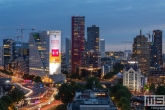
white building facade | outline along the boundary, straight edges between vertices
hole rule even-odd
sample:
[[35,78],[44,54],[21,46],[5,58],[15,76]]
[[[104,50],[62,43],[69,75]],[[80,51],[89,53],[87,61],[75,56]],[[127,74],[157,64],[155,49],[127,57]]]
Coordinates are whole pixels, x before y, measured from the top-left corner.
[[134,61],[129,61],[127,65],[126,65],[124,70],[123,71],[123,85],[127,87],[128,87],[129,90],[134,91],[140,91],[142,85],[141,80],[142,82],[142,78],[140,77],[142,77],[141,72],[138,66],[138,63]]

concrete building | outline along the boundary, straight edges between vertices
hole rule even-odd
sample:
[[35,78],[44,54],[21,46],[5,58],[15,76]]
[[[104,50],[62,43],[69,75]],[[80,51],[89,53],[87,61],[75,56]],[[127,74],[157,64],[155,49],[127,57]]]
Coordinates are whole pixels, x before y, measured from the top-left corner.
[[66,80],[65,79],[65,78],[61,73],[61,31],[57,30],[52,30],[48,31],[36,32],[30,33],[29,40],[29,74],[33,74],[39,76],[40,76],[43,78],[47,77],[51,78],[54,82],[58,82]]
[[105,56],[108,57],[113,57],[117,60],[123,60],[124,58],[124,52],[122,51],[107,51],[106,53],[105,51]]
[[130,54],[132,54],[132,51],[130,50],[124,50],[124,59],[126,60],[130,60]]
[[80,74],[85,77],[97,76],[100,77],[101,73],[101,59],[100,52],[97,52],[92,50],[90,51],[86,51],[81,54],[81,61]]
[[129,90],[134,91],[139,91],[141,90],[142,82],[142,77],[141,72],[139,68],[138,63],[135,61],[128,61],[128,62],[125,67],[123,71],[123,85],[127,87],[128,87]]
[[69,72],[71,71],[71,40],[69,38],[65,38],[65,62],[68,73]]
[[4,69],[9,69],[9,63],[13,62],[12,61],[12,49],[13,51],[12,47],[12,43],[15,41],[11,39],[6,38],[8,39],[3,39],[3,63]]
[[67,109],[68,110],[117,110],[117,107],[115,106],[110,98],[109,93],[107,89],[96,89],[98,88],[91,90],[86,90],[83,92],[76,92],[75,98],[74,98],[73,102],[68,104]]
[[72,60],[71,58],[72,64],[72,73],[75,73],[76,72],[76,68],[80,68],[79,67],[81,63],[81,54],[85,49],[85,17],[83,16],[73,16],[72,19],[72,26],[71,24],[72,29],[71,30],[72,36],[71,40],[72,38]]
[[96,25],[92,25],[91,27],[87,27],[87,49],[88,51],[93,50],[98,52],[99,50],[99,40],[100,36],[99,33],[100,35],[99,31],[99,27],[96,27]]
[[101,54],[101,58],[105,57],[105,40],[104,39],[100,39],[100,49],[99,47]]
[[155,86],[161,85],[164,86],[165,84],[165,70],[151,70],[149,75],[148,76],[148,84],[153,84],[151,83],[155,84]]
[[150,68],[150,43],[148,42],[148,38],[143,35],[142,36],[142,32],[140,29],[140,35],[136,36],[134,39],[133,47],[132,51],[133,49],[132,58],[133,60],[138,61],[139,65],[139,67],[142,73],[145,74],[149,74]]
[[154,38],[154,43],[156,47],[157,51],[157,56],[156,54],[157,60],[158,66],[159,64],[161,68],[163,66],[162,55],[162,31],[160,30],[153,30],[153,38],[154,36],[153,40]]

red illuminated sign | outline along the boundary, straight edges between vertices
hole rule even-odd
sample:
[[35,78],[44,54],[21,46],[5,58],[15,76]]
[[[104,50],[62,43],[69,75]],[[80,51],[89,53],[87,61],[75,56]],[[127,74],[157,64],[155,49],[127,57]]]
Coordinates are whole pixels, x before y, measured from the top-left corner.
[[52,55],[53,57],[56,56],[54,57],[59,56],[59,50],[57,49],[52,49]]

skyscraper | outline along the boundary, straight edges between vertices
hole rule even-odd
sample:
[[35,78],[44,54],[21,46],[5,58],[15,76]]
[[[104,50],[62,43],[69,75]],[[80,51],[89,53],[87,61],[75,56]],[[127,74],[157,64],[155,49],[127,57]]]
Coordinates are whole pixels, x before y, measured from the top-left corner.
[[105,40],[104,39],[100,39],[100,46],[101,58],[105,57]]
[[72,26],[71,32],[72,30],[71,34],[72,32],[72,72],[75,72],[77,67],[79,67],[81,63],[81,54],[85,49],[85,36],[84,38],[85,34],[85,17],[83,16],[73,16],[72,19],[72,24],[71,28]]
[[157,49],[157,55],[158,65],[162,66],[163,65],[162,56],[162,31],[160,30],[155,30],[153,31],[154,39],[154,43]]
[[89,50],[99,51],[99,27],[96,27],[96,25],[92,25],[92,27],[87,27],[87,47],[88,49],[86,50],[91,51]]
[[143,74],[149,74],[150,66],[150,50],[149,45],[150,45],[148,41],[148,38],[143,35],[142,36],[142,32],[140,29],[140,35],[139,35],[134,38],[133,49],[132,58],[136,61],[138,61],[140,69]]
[[52,31],[48,31],[36,32],[30,33],[29,42],[29,74],[32,74],[40,76],[44,76],[57,74],[61,73],[61,31],[51,30]]
[[67,67],[67,71],[69,72],[70,71],[71,63],[71,40],[68,38],[66,38],[65,41],[65,63]]

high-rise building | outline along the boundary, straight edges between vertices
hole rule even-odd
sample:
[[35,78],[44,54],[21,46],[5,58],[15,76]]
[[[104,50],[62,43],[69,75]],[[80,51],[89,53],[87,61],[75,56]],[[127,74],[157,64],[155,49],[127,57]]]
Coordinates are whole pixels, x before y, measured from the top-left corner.
[[101,77],[101,61],[100,52],[94,51],[95,50],[91,50],[89,51],[85,51],[82,53],[81,54],[81,65],[80,70],[81,70],[80,72],[83,77],[89,77],[94,76]]
[[150,47],[149,49],[150,45],[148,41],[148,38],[143,35],[142,36],[142,32],[140,29],[140,35],[139,35],[134,38],[133,48],[132,51],[133,49],[132,58],[133,59],[136,61],[138,61],[140,69],[143,74],[149,74],[150,66]]
[[68,38],[66,38],[65,41],[65,62],[67,69],[68,73],[70,71],[71,65],[71,40]]
[[157,62],[161,67],[163,65],[162,56],[162,31],[160,30],[155,30],[153,31],[154,39],[154,44],[156,45],[157,51],[157,58],[158,62]]
[[8,39],[3,39],[3,65],[5,69],[9,69],[9,65],[8,64],[12,62],[12,49],[13,51],[12,47],[12,43],[15,41],[11,39],[6,38]]
[[100,49],[99,47],[101,54],[101,58],[105,57],[105,40],[104,39],[100,39]]
[[29,73],[32,74],[40,76],[46,76],[50,75],[59,74],[61,73],[61,31],[52,30],[50,31],[36,32],[30,33],[29,42]]
[[81,54],[85,49],[85,36],[84,38],[85,34],[85,17],[83,16],[73,16],[72,19],[72,27],[71,25],[72,29],[72,72],[76,72],[76,68],[78,68],[80,66],[81,62]]
[[88,49],[86,50],[91,51],[89,50],[99,51],[99,27],[96,27],[96,25],[92,25],[92,27],[87,27],[87,47]]

